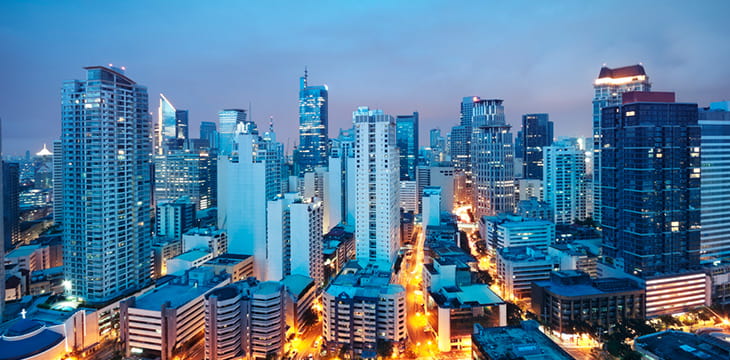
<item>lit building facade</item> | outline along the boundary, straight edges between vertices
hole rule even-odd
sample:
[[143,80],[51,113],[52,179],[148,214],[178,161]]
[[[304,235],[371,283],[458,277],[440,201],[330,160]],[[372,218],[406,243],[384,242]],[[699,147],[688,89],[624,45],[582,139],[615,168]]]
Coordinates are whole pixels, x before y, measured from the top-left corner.
[[396,137],[396,127],[393,117],[385,114],[380,110],[371,110],[366,107],[360,107],[353,113],[356,141],[356,214],[355,229],[357,260],[363,264],[378,262],[392,265],[400,245],[399,162],[398,151],[395,145]]
[[557,142],[550,146],[543,148],[544,161],[543,178],[543,200],[551,206],[555,224],[571,224],[576,220],[583,220],[588,216],[586,203],[587,199],[586,192],[586,171],[585,152],[568,142]]
[[699,110],[699,123],[701,130],[701,158],[702,162],[701,177],[701,204],[702,208],[701,219],[701,262],[707,264],[730,263],[730,213],[730,194],[727,190],[727,185],[730,180],[730,101],[712,103],[709,108]]
[[602,221],[601,208],[602,195],[600,190],[601,182],[602,141],[601,124],[602,108],[621,105],[623,93],[630,91],[651,91],[651,84],[643,66],[641,64],[611,69],[607,67],[602,67],[597,78],[594,82],[594,95],[592,103],[593,110],[592,122],[593,120],[593,192],[594,201],[593,210],[593,218],[599,225]]
[[166,147],[170,146],[174,148],[180,145],[175,141],[188,139],[188,110],[177,110],[169,100],[162,94],[160,94],[160,101],[158,109],[158,115],[155,138],[155,153],[160,154],[164,152]]
[[494,215],[505,212],[510,213],[514,211],[515,207],[513,144],[510,126],[506,124],[502,100],[492,99],[484,99],[475,101],[472,112],[471,163],[473,176],[475,217],[480,218],[486,215]]
[[651,276],[660,273],[675,273],[699,266],[700,249],[700,130],[696,104],[674,103],[674,93],[642,92],[632,92],[623,94],[624,105],[604,108],[601,118],[601,175],[603,243],[603,253],[607,260],[626,272],[641,277]]
[[308,77],[305,69],[305,76],[300,78],[299,105],[299,145],[297,149],[297,164],[301,174],[309,171],[313,171],[316,166],[327,166],[328,146],[328,89],[326,85],[320,86],[310,86],[308,83]]
[[416,166],[418,158],[419,142],[419,113],[414,111],[412,115],[398,115],[396,118],[396,144],[399,150],[400,162],[400,181],[415,181],[416,177]]
[[64,82],[62,90],[63,222],[63,258],[65,277],[71,284],[70,293],[92,303],[103,303],[135,290],[148,282],[151,276],[150,260],[152,229],[151,196],[151,158],[152,148],[147,90],[123,74],[121,69],[93,66],[85,68],[88,78],[84,81],[74,80]]
[[197,210],[203,210],[216,206],[217,194],[217,159],[207,151],[171,150],[163,154],[154,156],[155,189],[154,196],[156,203],[169,202],[184,196],[188,197],[195,205]]
[[543,148],[552,144],[553,138],[553,122],[549,120],[549,115],[545,113],[538,114],[526,114],[522,116],[522,129],[520,133],[521,139],[521,152],[515,155],[521,157],[524,163],[523,172],[524,179],[543,179]]

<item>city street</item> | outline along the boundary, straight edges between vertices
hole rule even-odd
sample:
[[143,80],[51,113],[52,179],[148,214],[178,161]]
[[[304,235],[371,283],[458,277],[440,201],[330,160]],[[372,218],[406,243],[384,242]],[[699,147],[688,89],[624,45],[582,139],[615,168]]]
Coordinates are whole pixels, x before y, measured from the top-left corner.
[[[305,359],[316,359],[320,358],[320,352],[322,328],[322,322],[319,321],[305,330],[303,334],[297,336],[289,343],[290,349],[296,351],[296,355],[290,357],[294,360]],[[318,344],[315,343],[319,340]],[[292,353],[290,350],[290,356]]]

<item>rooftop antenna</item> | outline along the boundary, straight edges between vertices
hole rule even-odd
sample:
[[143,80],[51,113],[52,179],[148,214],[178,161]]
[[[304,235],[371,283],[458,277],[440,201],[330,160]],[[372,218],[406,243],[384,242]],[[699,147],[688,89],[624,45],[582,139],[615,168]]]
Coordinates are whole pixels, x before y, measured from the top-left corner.
[[249,121],[253,122],[252,114],[251,110],[252,112],[252,105],[251,101],[249,101],[248,114]]
[[274,132],[273,121],[273,116],[270,116],[269,121],[269,131],[273,133]]

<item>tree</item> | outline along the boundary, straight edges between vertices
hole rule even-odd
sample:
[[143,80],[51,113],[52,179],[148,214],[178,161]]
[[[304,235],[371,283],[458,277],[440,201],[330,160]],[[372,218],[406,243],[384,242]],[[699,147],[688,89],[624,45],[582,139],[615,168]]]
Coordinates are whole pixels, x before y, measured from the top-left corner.
[[383,357],[387,357],[386,358],[391,356],[393,352],[393,344],[389,341],[379,339],[377,340],[376,349],[377,355]]

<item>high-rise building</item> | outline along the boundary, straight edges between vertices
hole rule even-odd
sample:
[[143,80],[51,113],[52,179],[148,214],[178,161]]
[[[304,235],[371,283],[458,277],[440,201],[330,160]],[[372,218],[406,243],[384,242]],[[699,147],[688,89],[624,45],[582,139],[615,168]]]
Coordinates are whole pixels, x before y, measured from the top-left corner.
[[726,189],[730,179],[730,103],[729,101],[711,103],[709,108],[701,109],[699,113],[699,123],[701,130],[701,204],[702,208],[701,217],[701,262],[710,264],[725,263],[730,262],[730,224],[730,194]]
[[215,156],[211,156],[207,151],[173,150],[153,157],[155,178],[154,179],[154,195],[155,203],[170,202],[182,197],[188,197],[198,210],[203,210],[216,206],[217,194],[217,160]]
[[225,287],[213,290],[205,296],[205,358],[211,360],[254,359],[264,359],[281,358],[284,351],[286,324],[286,289],[280,282],[269,281],[261,283],[252,277]]
[[309,171],[313,171],[316,166],[327,166],[328,162],[328,89],[326,85],[320,86],[310,86],[308,83],[308,76],[305,69],[305,75],[300,78],[299,107],[299,130],[300,136],[297,156],[296,160],[301,174]]
[[553,140],[553,122],[549,120],[549,115],[544,113],[538,114],[526,114],[522,116],[522,129],[519,135],[521,146],[521,152],[516,154],[523,159],[523,177],[526,179],[542,179],[543,171],[543,148],[552,144]]
[[603,66],[600,71],[598,77],[594,82],[593,113],[592,119],[593,123],[593,195],[594,199],[593,212],[593,218],[598,224],[602,223],[601,207],[602,195],[600,190],[601,184],[601,164],[602,158],[600,153],[602,149],[601,130],[601,119],[602,109],[609,106],[617,106],[622,104],[622,94],[628,91],[651,91],[651,85],[642,64],[637,65],[628,66],[613,69]]
[[335,225],[339,222],[354,226],[355,222],[356,186],[355,132],[354,128],[343,130],[342,128],[338,137],[331,140],[331,144],[328,171],[327,183],[324,201],[330,211],[329,218],[329,224]]
[[229,155],[220,155],[218,162],[218,227],[228,231],[229,239],[229,253],[254,256],[254,273],[257,278],[266,278],[265,270],[266,260],[266,228],[267,224],[266,205],[267,200],[271,200],[281,193],[281,144],[275,143],[273,133],[266,139],[260,136],[244,123],[239,123],[231,148],[236,150]]
[[20,192],[19,169],[19,164],[15,162],[2,161],[3,186],[2,189],[3,199],[2,203],[3,209],[4,235],[4,239],[5,249],[11,249],[20,242],[20,220],[19,197]]
[[237,130],[238,124],[243,124],[246,131],[250,133],[258,133],[255,123],[247,120],[247,111],[242,109],[226,109],[219,112],[218,148],[218,153],[222,155],[230,155],[233,150],[234,137]]
[[[0,292],[4,296],[0,296],[0,324],[3,320],[3,314],[5,306],[5,270],[4,266],[0,266]],[[4,260],[5,250],[4,241],[0,241],[0,263],[4,265]],[[0,193],[4,193],[4,189],[2,188],[5,182],[4,177],[3,170],[0,166]],[[2,120],[0,117],[0,159],[2,159]],[[4,214],[4,205],[0,209],[0,219],[4,219],[5,215]],[[4,220],[0,221],[0,232],[4,233]]]
[[323,230],[322,232],[323,212],[322,202],[315,198],[303,198],[297,193],[287,193],[282,197],[268,201],[267,210],[267,263],[266,280],[278,281],[286,276],[294,274],[311,277],[319,287],[323,284],[322,251]]
[[395,349],[403,350],[407,336],[406,323],[406,291],[400,284],[390,284],[390,269],[380,269],[371,265],[363,267],[354,262],[348,262],[340,273],[330,284],[322,295],[323,310],[323,340],[329,351],[341,351],[348,352],[356,358],[366,351],[374,353],[379,342],[389,342]]
[[568,141],[559,141],[550,146],[543,148],[542,152],[544,157],[543,180],[543,200],[551,206],[555,224],[571,224],[576,220],[583,220],[588,216],[586,204],[585,153]]
[[160,94],[160,103],[158,109],[158,118],[156,128],[155,140],[156,153],[161,154],[166,146],[177,147],[175,141],[188,139],[188,110],[177,110],[170,101],[166,98],[164,94]]
[[472,121],[474,104],[481,100],[476,95],[462,98],[460,109],[460,124],[452,128],[450,140],[450,153],[453,165],[456,169],[471,174],[471,158],[470,153],[471,149],[472,131]]
[[392,265],[400,245],[399,176],[399,164],[398,151],[395,144],[396,138],[396,127],[393,117],[385,114],[380,110],[371,110],[366,107],[360,107],[353,114],[356,142],[356,214],[355,229],[357,260],[361,263],[378,262]]
[[414,111],[412,115],[398,115],[396,118],[396,144],[399,150],[400,162],[400,180],[405,181],[414,181],[416,178],[416,166],[418,158],[419,143],[418,139],[419,127],[419,113]]
[[58,227],[62,227],[63,203],[63,192],[62,188],[63,182],[63,170],[62,141],[58,139],[53,141],[53,215],[54,225]]
[[216,123],[207,121],[202,121],[200,125],[199,132],[199,138],[202,140],[207,140],[209,149],[218,149],[218,135]]
[[697,104],[674,103],[674,93],[654,92],[628,92],[623,94],[623,105],[604,108],[601,115],[601,179],[603,242],[603,254],[619,268],[630,274],[646,277],[661,273],[673,273],[699,266],[700,250],[700,129],[698,125]]
[[68,292],[91,303],[103,303],[135,290],[149,281],[151,274],[151,170],[150,155],[152,151],[147,89],[125,76],[121,69],[99,66],[85,67],[87,79],[63,82],[62,94],[63,217],[63,258],[65,278],[70,284]]
[[175,240],[179,240],[185,232],[195,226],[195,204],[187,197],[181,197],[174,201],[159,203],[157,204],[155,216],[156,236],[167,237]]
[[486,215],[494,215],[504,212],[512,213],[515,207],[513,144],[510,126],[506,124],[502,100],[492,99],[479,99],[473,103],[472,112],[471,160],[474,188],[474,198],[475,214],[478,219]]

